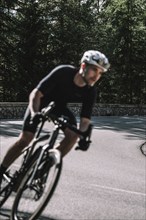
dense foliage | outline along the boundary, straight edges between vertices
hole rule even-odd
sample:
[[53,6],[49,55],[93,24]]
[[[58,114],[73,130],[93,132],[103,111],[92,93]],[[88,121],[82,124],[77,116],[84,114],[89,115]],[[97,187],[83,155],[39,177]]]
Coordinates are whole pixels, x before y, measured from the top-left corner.
[[29,93],[42,78],[54,67],[59,64],[66,63],[78,66],[81,57],[84,51],[91,49],[100,50],[108,56],[111,64],[111,68],[97,84],[98,92],[98,102],[105,103],[145,104],[146,88],[145,70],[146,68],[146,46],[145,42],[146,30],[146,11],[145,0],[53,0],[55,1],[47,0],[2,0],[0,4],[0,24],[1,28],[0,37],[0,101],[27,101]]

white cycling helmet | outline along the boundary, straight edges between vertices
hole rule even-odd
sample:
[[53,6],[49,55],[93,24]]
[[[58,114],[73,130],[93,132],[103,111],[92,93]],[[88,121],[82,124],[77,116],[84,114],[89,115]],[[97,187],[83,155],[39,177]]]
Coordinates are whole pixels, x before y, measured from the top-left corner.
[[89,50],[85,52],[81,60],[81,63],[85,62],[85,63],[94,65],[99,67],[104,71],[102,72],[106,72],[109,69],[110,65],[108,60],[106,56],[100,52],[98,51],[93,50]]

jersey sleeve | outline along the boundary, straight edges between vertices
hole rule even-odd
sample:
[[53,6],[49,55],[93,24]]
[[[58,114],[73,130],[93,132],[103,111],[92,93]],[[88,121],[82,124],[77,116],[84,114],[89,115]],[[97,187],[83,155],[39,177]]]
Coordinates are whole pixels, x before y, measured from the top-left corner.
[[43,95],[46,95],[50,93],[57,85],[60,82],[62,73],[62,68],[63,67],[59,66],[55,68],[44,78],[43,78],[37,86],[36,88],[40,91],[41,91]]
[[88,91],[83,100],[81,111],[80,116],[81,117],[89,118],[90,119],[92,114],[92,110],[96,100],[97,95],[96,90],[95,88],[91,88],[90,91]]

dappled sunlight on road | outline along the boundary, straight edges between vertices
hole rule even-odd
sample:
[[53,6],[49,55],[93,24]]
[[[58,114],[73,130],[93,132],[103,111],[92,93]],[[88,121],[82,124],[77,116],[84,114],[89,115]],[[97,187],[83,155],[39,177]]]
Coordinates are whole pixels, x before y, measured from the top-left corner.
[[94,127],[95,129],[104,130],[112,130],[118,132],[125,132],[126,137],[129,138],[133,138],[146,139],[146,117],[121,117],[113,116],[101,117],[102,116],[94,118],[93,119]]

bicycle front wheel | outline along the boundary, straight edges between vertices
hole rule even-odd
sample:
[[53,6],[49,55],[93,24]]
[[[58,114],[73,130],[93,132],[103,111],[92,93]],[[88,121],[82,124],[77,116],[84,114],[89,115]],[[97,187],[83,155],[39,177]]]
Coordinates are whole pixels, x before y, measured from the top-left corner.
[[3,205],[10,195],[12,191],[13,187],[11,183],[11,179],[8,175],[4,174],[2,180],[0,187],[0,207]]
[[[43,166],[45,163],[45,167],[49,166],[49,169],[45,170],[45,172],[43,168],[39,176],[34,176],[33,181],[31,177],[36,163],[36,162],[31,165],[23,179],[18,189],[12,209],[11,216],[11,220],[21,220],[25,219],[30,220],[34,220],[38,218],[41,214],[44,209],[51,198],[56,187],[60,176],[62,165],[62,160],[61,155],[59,151],[55,149],[49,151],[49,158],[44,161],[43,158],[38,168]],[[49,159],[51,159],[52,163],[50,168],[50,161]]]

